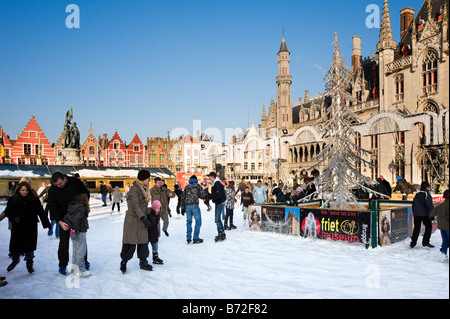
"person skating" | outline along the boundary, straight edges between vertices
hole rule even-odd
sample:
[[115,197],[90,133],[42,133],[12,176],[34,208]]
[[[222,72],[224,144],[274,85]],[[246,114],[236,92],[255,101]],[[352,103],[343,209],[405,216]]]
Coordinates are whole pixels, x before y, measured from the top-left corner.
[[199,206],[199,200],[205,198],[205,194],[202,186],[198,182],[196,175],[192,175],[189,180],[189,182],[186,186],[182,196],[181,201],[182,208],[186,213],[186,238],[188,245],[191,241],[192,231],[192,220],[195,219],[195,225],[193,239],[194,244],[202,243],[203,239],[199,238],[200,231],[202,223],[201,212]]
[[432,224],[429,215],[434,208],[431,192],[430,194],[429,190],[430,186],[428,182],[421,182],[420,190],[415,196],[412,204],[412,208],[414,217],[414,227],[410,245],[411,248],[414,248],[417,242],[418,238],[421,228],[422,222],[425,227],[425,231],[423,236],[422,245],[425,247],[434,248],[434,246],[430,244],[430,239],[432,231]]
[[127,196],[127,201],[128,209],[125,216],[124,221],[122,243],[120,270],[125,274],[127,262],[133,257],[137,247],[137,255],[140,261],[140,269],[148,271],[152,271],[152,266],[148,264],[147,260],[149,253],[148,242],[149,244],[148,230],[154,226],[151,219],[148,219],[149,213],[148,205],[151,199],[148,189],[150,178],[150,173],[146,170],[140,170],[136,179],[130,189]]
[[92,274],[87,270],[84,258],[87,253],[87,245],[86,234],[89,227],[88,222],[88,215],[90,211],[89,200],[86,194],[83,193],[76,196],[74,200],[69,204],[67,212],[64,218],[64,222],[70,227],[70,236],[72,244],[72,263],[78,267],[75,270],[76,275],[80,277],[86,277]]
[[[63,220],[65,215],[66,215],[69,203],[73,201],[77,195],[84,193],[89,199],[90,193],[81,180],[74,177],[67,176],[60,172],[54,172],[51,178],[52,184],[49,190],[47,207],[49,208],[51,219],[56,221],[59,226],[59,245],[58,249],[59,271],[62,275],[67,275],[66,268],[69,261],[69,252],[70,230],[68,226]],[[87,259],[87,253],[85,259],[86,268],[89,270],[90,265]]]
[[158,249],[159,231],[157,226],[160,220],[160,215],[162,207],[161,203],[157,200],[152,202],[152,204],[149,210],[149,215],[147,218],[152,221],[153,226],[150,228],[148,228],[148,236],[152,249],[152,256],[153,264],[163,265],[163,260],[160,259],[158,253]]
[[5,214],[11,223],[11,233],[9,249],[12,262],[7,268],[8,272],[12,271],[20,261],[20,256],[25,254],[26,266],[29,273],[35,272],[33,267],[34,253],[37,247],[38,227],[38,216],[43,228],[50,228],[50,223],[38,197],[32,190],[30,185],[25,182],[21,182],[17,187],[12,195],[8,200],[5,210]]
[[241,203],[243,206],[243,214],[244,226],[247,222],[247,217],[249,217],[249,206],[254,204],[255,203],[254,200],[253,195],[250,191],[249,187],[247,186],[245,186],[244,191],[245,192],[241,193]]
[[443,194],[444,202],[439,205],[432,210],[429,216],[432,218],[437,217],[437,226],[441,233],[442,240],[442,244],[440,249],[441,255],[441,262],[448,262],[448,256],[447,251],[449,247],[449,204],[450,192],[448,188]]
[[[120,204],[122,201],[123,196],[120,190],[119,186],[116,186],[113,192],[112,193],[112,202],[113,202],[112,206],[112,210],[113,212],[116,204],[117,206],[118,212],[120,212]],[[111,213],[112,215],[112,212]]]
[[162,229],[165,235],[169,236],[168,230],[169,222],[169,198],[172,198],[176,195],[166,187],[163,187],[165,183],[159,176],[154,179],[155,185],[150,190],[151,200],[153,201],[158,200],[162,205],[162,210],[160,216],[163,222]]
[[215,221],[217,228],[218,234],[215,238],[216,242],[225,240],[226,238],[224,228],[222,223],[221,218],[224,212],[225,203],[226,199],[226,195],[224,187],[221,181],[217,176],[215,172],[211,172],[208,176],[213,185],[211,191],[211,199],[215,205]]
[[225,205],[226,209],[226,215],[224,225],[224,229],[226,230],[235,229],[237,228],[233,223],[234,208],[236,200],[236,192],[234,186],[234,182],[230,180],[229,184],[226,189],[226,201]]

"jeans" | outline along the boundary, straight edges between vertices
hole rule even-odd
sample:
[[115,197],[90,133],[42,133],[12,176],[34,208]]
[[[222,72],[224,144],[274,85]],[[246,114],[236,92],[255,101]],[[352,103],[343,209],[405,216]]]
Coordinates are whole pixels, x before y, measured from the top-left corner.
[[449,230],[441,230],[442,244],[440,251],[445,254],[447,254],[447,251],[449,247]]
[[156,253],[158,253],[158,242],[151,242],[152,251]]
[[85,264],[85,258],[87,251],[86,232],[81,232],[77,233],[71,233],[70,236],[72,243],[72,264],[76,265],[78,268],[78,272],[82,272],[86,271]]
[[215,204],[215,222],[217,226],[217,230],[219,231],[223,231],[224,229],[221,219],[224,214],[225,203],[221,203],[223,204]]
[[102,199],[102,201],[104,204],[105,206],[106,204],[107,193],[101,195]]
[[55,232],[55,237],[58,238],[59,236],[59,225],[55,220],[51,220],[51,227],[48,232],[48,236],[52,236],[53,234],[53,228],[56,223]]
[[195,220],[194,239],[198,239],[199,237],[200,229],[202,224],[201,213],[200,209],[198,205],[186,205],[186,229],[187,227],[186,237],[187,239],[191,239],[192,229],[192,218],[196,219]]

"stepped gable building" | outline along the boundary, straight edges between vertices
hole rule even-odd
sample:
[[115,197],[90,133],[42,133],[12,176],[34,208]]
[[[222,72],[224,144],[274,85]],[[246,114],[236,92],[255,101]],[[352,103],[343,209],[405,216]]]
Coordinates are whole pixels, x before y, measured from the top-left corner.
[[[379,42],[373,45],[377,52],[366,58],[361,57],[361,37],[353,36],[353,48],[349,91],[357,101],[348,104],[359,117],[359,123],[355,123],[355,143],[372,153],[365,159],[374,164],[373,168],[364,167],[360,162],[354,164],[365,175],[374,179],[381,174],[394,185],[397,176],[405,177],[408,181],[418,184],[425,180],[432,182],[442,179],[447,185],[449,178],[449,56],[448,1],[442,0],[426,0],[417,13],[412,8],[406,7],[400,11],[399,16],[401,27],[398,33],[400,41],[396,43],[391,25],[392,16],[389,7],[388,1],[384,0]],[[279,68],[277,79],[277,102],[272,99],[267,116],[264,104],[259,134],[267,140],[275,157],[284,159],[278,169],[279,177],[286,181],[292,181],[305,175],[318,175],[324,168],[309,173],[308,168],[315,164],[314,156],[318,154],[323,147],[320,132],[320,127],[316,124],[330,104],[330,100],[325,96],[310,97],[306,90],[304,100],[300,98],[295,104],[291,103],[291,88],[292,78],[289,73],[289,52],[283,35],[281,46],[277,55]],[[269,143],[269,139],[276,135],[279,140],[275,143]]]
[[12,140],[1,130],[5,147],[6,155],[5,163],[8,163],[22,165],[54,165],[54,153],[52,147],[41,128],[33,115],[22,132],[17,138],[16,140]]
[[[80,146],[82,160],[84,165],[89,166],[104,166],[104,148],[101,147],[99,141],[95,136],[92,129],[90,129],[89,134],[84,143]],[[103,137],[106,138],[106,133]]]
[[119,135],[116,129],[115,133],[107,145],[105,149],[106,166],[121,167],[143,167],[147,166],[146,157],[146,149],[144,145],[136,133],[130,144],[126,145]]

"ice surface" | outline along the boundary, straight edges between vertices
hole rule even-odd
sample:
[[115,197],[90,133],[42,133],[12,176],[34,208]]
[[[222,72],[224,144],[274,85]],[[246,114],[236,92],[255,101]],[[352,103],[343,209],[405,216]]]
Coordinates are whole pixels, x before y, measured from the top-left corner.
[[185,243],[186,229],[185,217],[175,213],[176,199],[171,201],[172,216],[168,230],[171,236],[162,236],[159,243],[159,256],[165,261],[163,266],[154,265],[152,272],[140,270],[137,256],[129,261],[127,274],[122,274],[119,269],[123,221],[127,203],[122,204],[122,214],[111,213],[111,205],[103,208],[99,195],[92,195],[89,223],[90,227],[87,234],[89,259],[92,276],[80,279],[59,275],[57,254],[58,240],[48,238],[47,231],[39,227],[38,245],[34,264],[35,272],[31,275],[27,272],[24,261],[20,262],[12,272],[7,273],[6,269],[10,262],[8,251],[10,234],[7,219],[0,223],[0,276],[7,276],[8,285],[0,288],[0,298],[44,298],[48,299],[87,298],[134,299],[138,298],[169,299],[267,299],[336,298],[449,298],[449,264],[440,262],[441,235],[438,231],[432,235],[431,242],[436,248],[428,249],[417,246],[413,249],[409,249],[409,240],[375,249],[367,249],[362,245],[290,236],[281,234],[249,231],[243,224],[241,206],[235,208],[235,225],[239,228],[226,232],[227,240],[215,244],[216,230],[213,211],[207,212],[205,205],[201,204],[203,222],[200,235],[205,243],[194,245]]

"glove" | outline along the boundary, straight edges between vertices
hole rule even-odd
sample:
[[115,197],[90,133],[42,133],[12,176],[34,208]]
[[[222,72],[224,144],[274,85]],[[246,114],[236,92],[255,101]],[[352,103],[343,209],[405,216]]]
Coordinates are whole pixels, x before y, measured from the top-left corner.
[[144,225],[147,229],[149,229],[153,227],[153,225],[145,216],[141,218],[142,221]]

